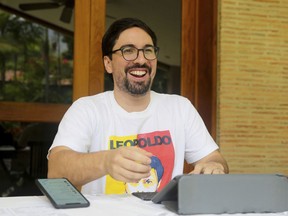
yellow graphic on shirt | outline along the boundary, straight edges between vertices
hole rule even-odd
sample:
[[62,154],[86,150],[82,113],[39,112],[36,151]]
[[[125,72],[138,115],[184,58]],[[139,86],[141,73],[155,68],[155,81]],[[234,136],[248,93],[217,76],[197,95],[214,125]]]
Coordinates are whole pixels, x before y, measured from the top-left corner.
[[[125,136],[121,137],[117,136],[111,136],[109,140],[110,140],[109,147],[107,147],[111,150],[112,149],[116,149],[122,146],[135,146],[134,140],[137,140],[137,136],[135,135],[133,136]],[[106,186],[105,193],[108,194],[121,194],[126,193],[125,187],[125,183],[114,179],[109,175],[107,175],[106,178]]]

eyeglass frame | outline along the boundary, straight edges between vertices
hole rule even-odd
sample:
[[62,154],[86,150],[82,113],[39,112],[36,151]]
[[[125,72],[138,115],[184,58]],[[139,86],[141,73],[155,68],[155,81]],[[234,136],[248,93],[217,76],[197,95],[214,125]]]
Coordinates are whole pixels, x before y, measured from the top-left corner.
[[[108,54],[114,54],[116,52],[121,51],[121,54],[123,58],[127,61],[133,61],[137,59],[139,55],[139,51],[142,51],[143,53],[144,58],[147,60],[151,61],[157,59],[160,48],[156,46],[150,45],[146,45],[144,48],[140,49],[137,48],[133,45],[124,45],[118,49],[114,50],[113,50]],[[137,50],[137,54],[135,59],[129,60],[127,60],[124,56],[123,52],[124,48],[128,48],[127,47],[135,48]],[[153,48],[155,53],[155,58],[153,59],[147,59],[147,58],[144,51],[146,48],[150,48],[149,47]]]

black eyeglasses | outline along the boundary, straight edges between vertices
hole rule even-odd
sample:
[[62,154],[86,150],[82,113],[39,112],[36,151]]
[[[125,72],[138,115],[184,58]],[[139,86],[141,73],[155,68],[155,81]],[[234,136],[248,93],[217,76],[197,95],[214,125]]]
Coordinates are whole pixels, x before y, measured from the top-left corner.
[[135,47],[130,45],[127,45],[120,48],[121,49],[114,50],[111,52],[112,54],[118,51],[121,51],[121,53],[124,59],[128,61],[132,61],[138,58],[139,52],[140,51],[142,51],[145,58],[145,59],[149,60],[153,60],[157,58],[159,50],[159,47],[152,46],[147,46],[141,49],[139,49]]

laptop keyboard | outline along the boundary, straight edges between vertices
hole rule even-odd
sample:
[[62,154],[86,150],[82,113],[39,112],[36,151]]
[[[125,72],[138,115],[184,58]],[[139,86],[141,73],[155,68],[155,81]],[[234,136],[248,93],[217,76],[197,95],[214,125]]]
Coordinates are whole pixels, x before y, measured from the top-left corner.
[[131,194],[141,199],[146,201],[150,201],[157,193],[158,192],[135,192]]

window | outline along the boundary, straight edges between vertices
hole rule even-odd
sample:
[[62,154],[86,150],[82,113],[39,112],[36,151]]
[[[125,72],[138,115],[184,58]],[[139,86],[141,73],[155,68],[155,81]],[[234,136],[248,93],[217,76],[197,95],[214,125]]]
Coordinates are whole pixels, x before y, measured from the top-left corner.
[[64,34],[60,32],[7,12],[0,10],[0,101],[30,102],[53,103],[72,103],[72,85],[73,63],[73,35]]

